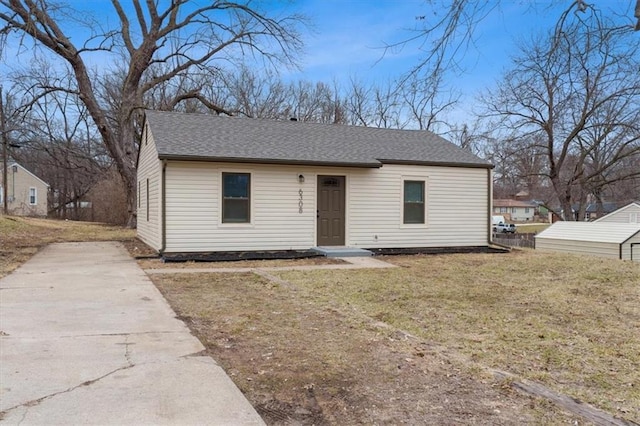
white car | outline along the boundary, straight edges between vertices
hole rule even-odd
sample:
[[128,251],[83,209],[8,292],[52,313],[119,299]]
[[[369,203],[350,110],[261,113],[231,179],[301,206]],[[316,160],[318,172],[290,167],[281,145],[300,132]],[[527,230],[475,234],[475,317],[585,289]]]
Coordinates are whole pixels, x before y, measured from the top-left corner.
[[501,222],[496,225],[493,226],[493,232],[496,233],[515,233],[516,231],[516,225],[512,224],[509,224]]

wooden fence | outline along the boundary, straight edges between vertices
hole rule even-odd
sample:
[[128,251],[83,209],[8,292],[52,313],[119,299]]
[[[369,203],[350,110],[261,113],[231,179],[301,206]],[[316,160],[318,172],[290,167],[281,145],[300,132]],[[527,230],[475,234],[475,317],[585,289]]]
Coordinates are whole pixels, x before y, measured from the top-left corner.
[[493,235],[493,241],[498,244],[511,247],[535,248],[535,241],[534,239],[535,233],[526,233],[504,234],[499,233]]

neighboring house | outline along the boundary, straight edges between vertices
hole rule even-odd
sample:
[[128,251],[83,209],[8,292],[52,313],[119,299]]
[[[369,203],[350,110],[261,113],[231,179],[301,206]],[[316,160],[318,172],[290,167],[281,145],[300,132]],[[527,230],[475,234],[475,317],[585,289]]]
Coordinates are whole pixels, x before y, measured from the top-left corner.
[[535,248],[538,250],[591,255],[640,262],[640,224],[596,222],[559,221],[535,236]]
[[167,112],[147,111],[138,160],[138,236],[150,246],[162,253],[238,251],[304,250],[318,246],[344,246],[364,248],[446,247],[485,247],[489,244],[492,165],[428,131],[396,130],[328,124],[253,119]]
[[[27,216],[46,216],[48,212],[48,193],[49,185],[41,179],[19,164],[14,162],[8,164],[7,175],[7,193],[8,213],[12,215]],[[4,187],[2,168],[0,163],[0,210],[5,207],[3,198],[4,194],[3,185]]]
[[[585,210],[584,217],[580,217],[579,209],[580,205],[576,204],[572,205],[572,213],[575,221],[579,221],[581,220],[588,221],[592,221],[598,218],[597,203],[587,203]],[[604,215],[611,213],[617,209],[616,203],[608,202],[603,202],[602,205]]]
[[596,220],[595,222],[620,223],[640,223],[640,202],[633,202]]
[[522,221],[520,222],[532,221],[536,212],[537,205],[535,202],[507,199],[495,199],[493,202],[493,214],[508,215],[512,221]]

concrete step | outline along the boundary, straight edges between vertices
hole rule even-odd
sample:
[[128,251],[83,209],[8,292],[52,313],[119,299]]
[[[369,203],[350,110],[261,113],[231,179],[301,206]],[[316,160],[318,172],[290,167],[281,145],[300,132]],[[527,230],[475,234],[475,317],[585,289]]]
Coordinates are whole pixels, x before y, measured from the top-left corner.
[[327,257],[366,257],[374,255],[371,251],[359,248],[352,247],[336,246],[320,246],[318,247],[311,248],[311,252],[312,251],[319,253]]

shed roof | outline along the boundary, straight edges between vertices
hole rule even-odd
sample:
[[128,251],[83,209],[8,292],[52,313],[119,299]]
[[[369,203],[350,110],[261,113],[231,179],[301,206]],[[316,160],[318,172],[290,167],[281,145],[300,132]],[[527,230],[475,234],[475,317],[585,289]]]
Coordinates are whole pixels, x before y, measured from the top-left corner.
[[586,241],[621,244],[640,232],[640,224],[616,223],[558,221],[535,237],[538,238],[548,238],[579,241]]
[[360,167],[380,167],[383,163],[398,164],[415,164],[491,168],[490,163],[462,149],[429,131],[385,129],[344,125],[215,116],[208,114],[191,114],[171,112],[146,111],[146,119],[155,141],[160,159],[172,159],[294,164],[336,165]]

